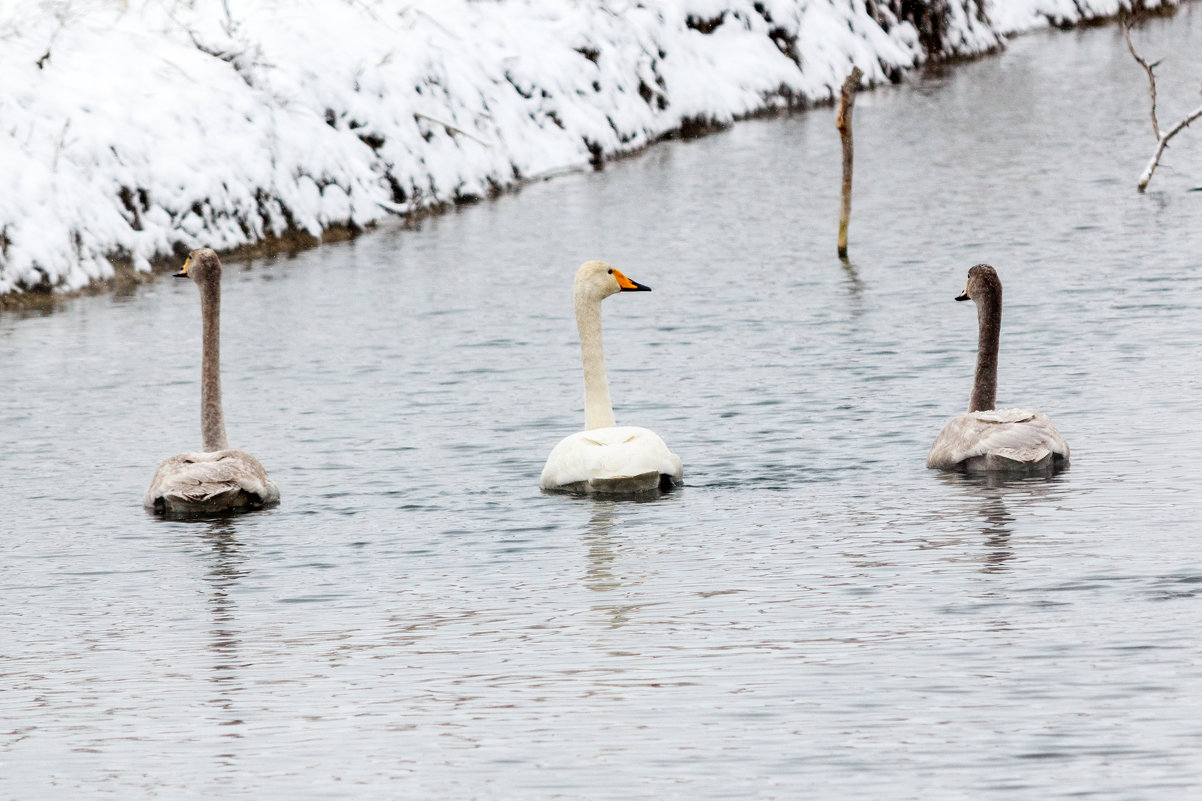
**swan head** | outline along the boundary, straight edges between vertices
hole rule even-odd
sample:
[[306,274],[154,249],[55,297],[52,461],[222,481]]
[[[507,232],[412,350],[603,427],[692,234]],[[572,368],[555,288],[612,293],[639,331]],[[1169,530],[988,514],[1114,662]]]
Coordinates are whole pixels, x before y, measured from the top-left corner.
[[221,264],[215,251],[209,248],[202,248],[191,251],[180,271],[172,275],[178,278],[190,278],[199,283],[214,280],[220,281],[221,271]]
[[650,287],[634,282],[609,263],[602,261],[589,261],[582,264],[575,277],[574,290],[576,296],[599,300],[620,292],[643,291],[651,291]]
[[964,301],[968,300],[979,301],[989,297],[1000,295],[1002,286],[999,278],[994,268],[987,264],[978,264],[970,268],[966,284],[963,292],[954,299],[958,301]]

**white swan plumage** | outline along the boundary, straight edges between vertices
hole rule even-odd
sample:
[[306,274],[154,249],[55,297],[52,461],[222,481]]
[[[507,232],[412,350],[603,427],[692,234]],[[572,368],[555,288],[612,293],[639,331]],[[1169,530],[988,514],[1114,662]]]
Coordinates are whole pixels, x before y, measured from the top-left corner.
[[964,292],[956,300],[973,300],[978,310],[979,341],[978,356],[969,411],[948,421],[935,440],[927,456],[927,468],[973,472],[1045,472],[1067,465],[1070,453],[1068,444],[1045,413],[1026,409],[995,410],[995,405],[1002,302],[1002,286],[994,268],[979,263],[970,269]]
[[565,438],[553,449],[542,472],[539,485],[544,490],[606,495],[640,494],[673,487],[682,483],[683,469],[680,458],[669,450],[662,438],[646,428],[615,425],[605,370],[601,331],[601,301],[614,293],[651,290],[633,281],[607,263],[589,260],[580,267],[574,280],[574,302],[581,345],[585,384],[586,429]]

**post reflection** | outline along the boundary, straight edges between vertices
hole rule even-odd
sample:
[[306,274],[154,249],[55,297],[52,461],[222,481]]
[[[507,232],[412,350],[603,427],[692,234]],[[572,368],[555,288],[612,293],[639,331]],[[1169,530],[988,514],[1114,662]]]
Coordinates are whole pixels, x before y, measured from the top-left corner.
[[863,291],[863,284],[859,276],[856,266],[847,257],[840,257],[840,263],[846,277],[849,294],[854,298],[859,298]]

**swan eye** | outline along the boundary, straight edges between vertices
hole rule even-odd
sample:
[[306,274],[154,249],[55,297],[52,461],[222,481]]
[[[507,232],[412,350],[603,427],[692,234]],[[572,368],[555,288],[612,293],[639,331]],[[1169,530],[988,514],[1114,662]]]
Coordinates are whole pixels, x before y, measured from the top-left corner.
[[613,270],[612,268],[607,271],[607,273],[612,275],[613,274]]

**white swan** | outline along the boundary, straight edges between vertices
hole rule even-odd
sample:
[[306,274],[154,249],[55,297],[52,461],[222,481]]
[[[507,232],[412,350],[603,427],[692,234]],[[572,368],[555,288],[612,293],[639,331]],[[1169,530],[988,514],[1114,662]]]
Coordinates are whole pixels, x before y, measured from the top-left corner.
[[193,278],[200,291],[203,331],[201,420],[204,451],[171,456],[161,463],[144,498],[144,505],[156,513],[177,516],[191,516],[273,505],[279,501],[279,491],[259,462],[247,452],[228,448],[223,418],[220,382],[220,296],[221,264],[215,252],[206,248],[193,251],[176,277]]
[[643,428],[615,425],[605,369],[602,341],[601,301],[610,295],[626,291],[650,291],[649,287],[636,283],[605,262],[589,260],[580,267],[574,280],[574,305],[581,345],[585,385],[586,430],[566,437],[552,451],[540,477],[541,489],[589,494],[629,495],[670,488],[681,483],[683,472],[681,461],[654,432]]
[[975,472],[1011,471],[1022,472],[1046,471],[1068,464],[1069,446],[1045,413],[1022,409],[994,410],[995,403],[1002,303],[1002,286],[995,270],[985,263],[970,268],[964,292],[956,300],[973,300],[977,305],[979,329],[978,356],[969,412],[954,418],[946,424],[936,439],[927,457],[927,468]]

